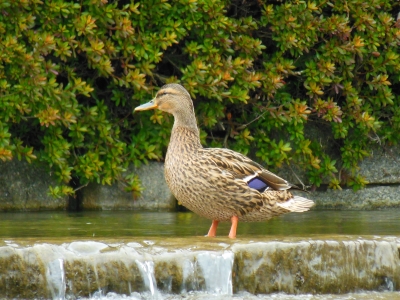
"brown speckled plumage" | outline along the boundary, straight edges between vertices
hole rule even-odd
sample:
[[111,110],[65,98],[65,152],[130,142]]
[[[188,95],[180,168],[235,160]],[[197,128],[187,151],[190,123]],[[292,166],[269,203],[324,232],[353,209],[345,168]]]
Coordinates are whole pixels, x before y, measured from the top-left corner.
[[[177,84],[169,84],[162,87],[153,100],[135,109],[142,110],[158,108],[174,115],[175,121],[172,131],[165,162],[165,178],[171,191],[181,204],[203,217],[217,221],[228,221],[235,217],[242,221],[262,221],[289,212],[301,212],[306,211],[314,204],[311,200],[297,196],[293,196],[288,190],[293,186],[285,180],[268,171],[258,164],[241,154],[228,149],[216,148],[203,148],[200,142],[192,101],[187,91],[181,86]],[[270,187],[262,192],[250,187],[248,182],[251,177],[258,177]]]

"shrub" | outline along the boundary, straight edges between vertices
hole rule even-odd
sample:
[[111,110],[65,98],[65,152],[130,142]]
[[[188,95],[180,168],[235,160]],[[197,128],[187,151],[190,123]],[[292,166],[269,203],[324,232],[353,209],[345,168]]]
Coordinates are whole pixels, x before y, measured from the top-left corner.
[[[132,109],[140,103],[149,100],[161,84],[180,81],[194,97],[203,143],[211,146],[225,146],[255,157],[271,168],[294,162],[307,170],[310,183],[319,186],[323,177],[329,176],[332,189],[346,183],[357,189],[367,182],[357,174],[357,163],[368,155],[370,144],[377,143],[390,145],[399,141],[400,118],[399,73],[400,21],[395,19],[400,5],[389,0],[345,1],[287,1],[270,4],[263,1],[183,0],[168,2],[164,0],[134,2],[122,1],[88,0],[77,3],[69,1],[5,0],[0,3],[0,159],[23,158],[29,161],[37,159],[46,163],[60,179],[60,186],[50,188],[54,196],[70,193],[91,181],[107,184],[120,180],[126,182],[127,188],[136,195],[142,190],[135,175],[122,175],[128,164],[138,165],[149,160],[163,160],[168,142],[172,117],[157,111],[133,116]],[[340,153],[340,160],[332,156],[327,148],[305,134],[310,126],[324,127],[330,132]]]

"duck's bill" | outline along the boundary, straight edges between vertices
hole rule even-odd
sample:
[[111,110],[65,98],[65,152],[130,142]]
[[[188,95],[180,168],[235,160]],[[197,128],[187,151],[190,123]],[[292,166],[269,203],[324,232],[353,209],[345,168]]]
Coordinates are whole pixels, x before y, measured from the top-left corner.
[[151,100],[150,102],[143,104],[135,108],[134,111],[143,111],[147,110],[156,109],[158,107],[154,100]]

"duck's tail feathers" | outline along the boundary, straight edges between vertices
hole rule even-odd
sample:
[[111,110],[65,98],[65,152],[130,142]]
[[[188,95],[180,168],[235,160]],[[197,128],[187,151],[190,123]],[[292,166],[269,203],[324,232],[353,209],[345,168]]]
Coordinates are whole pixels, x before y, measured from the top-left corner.
[[307,211],[315,204],[312,200],[302,197],[298,196],[294,196],[294,197],[285,202],[279,203],[277,203],[277,205],[292,212],[303,212]]

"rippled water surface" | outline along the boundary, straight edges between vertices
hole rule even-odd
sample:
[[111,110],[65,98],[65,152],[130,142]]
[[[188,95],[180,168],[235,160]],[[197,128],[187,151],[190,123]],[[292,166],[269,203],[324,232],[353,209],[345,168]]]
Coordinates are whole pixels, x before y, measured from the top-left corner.
[[[201,236],[206,234],[212,222],[189,212],[146,212],[124,211],[110,211],[106,212],[81,212],[77,213],[61,212],[19,213],[0,213],[0,238],[46,238],[106,237],[110,238],[163,236],[168,237]],[[265,236],[299,236],[322,235],[400,235],[400,210],[382,210],[380,211],[312,211],[303,213],[283,215],[266,222],[254,223],[239,223],[238,232],[238,237]],[[221,223],[218,232],[218,236],[226,236],[229,231],[230,223]]]

